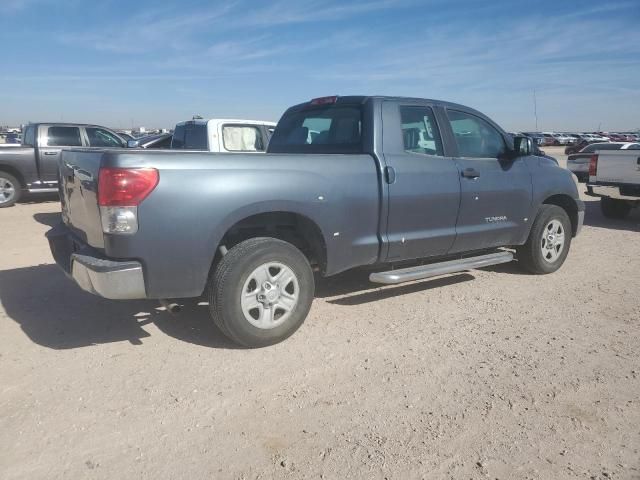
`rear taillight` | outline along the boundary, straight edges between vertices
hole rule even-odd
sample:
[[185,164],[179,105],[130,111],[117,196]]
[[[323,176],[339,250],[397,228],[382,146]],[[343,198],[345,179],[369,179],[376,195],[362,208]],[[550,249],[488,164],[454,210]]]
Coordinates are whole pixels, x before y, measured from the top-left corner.
[[120,168],[101,168],[99,173],[98,188],[98,202],[100,209],[102,228],[105,233],[118,234],[135,234],[138,230],[137,207],[153,190],[157,186],[159,179],[158,170],[149,168],[130,169]]
[[157,169],[147,168],[133,169],[117,168],[101,168],[99,173],[98,190],[98,204],[101,206],[137,206],[151,193],[158,183],[159,177]]
[[590,159],[589,168],[589,176],[591,177],[592,175],[594,178],[597,174],[597,172],[598,154],[593,154]]

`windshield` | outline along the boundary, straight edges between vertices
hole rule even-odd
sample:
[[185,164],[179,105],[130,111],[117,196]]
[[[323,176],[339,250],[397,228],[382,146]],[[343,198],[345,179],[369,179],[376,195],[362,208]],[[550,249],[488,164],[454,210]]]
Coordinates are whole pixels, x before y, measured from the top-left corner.
[[269,151],[275,153],[362,153],[362,114],[360,106],[330,105],[325,106],[306,108],[302,110],[286,112],[278,124],[270,141]]

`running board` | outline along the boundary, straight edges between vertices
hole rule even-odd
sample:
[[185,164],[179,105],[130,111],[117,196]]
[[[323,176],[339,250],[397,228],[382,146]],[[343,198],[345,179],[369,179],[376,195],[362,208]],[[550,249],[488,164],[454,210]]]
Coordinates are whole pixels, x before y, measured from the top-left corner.
[[504,251],[495,253],[472,257],[465,258],[419,266],[382,272],[372,273],[369,278],[370,282],[386,284],[395,284],[429,278],[442,275],[464,271],[499,264],[511,262],[514,257],[512,253]]
[[31,188],[27,190],[30,193],[54,193],[58,192],[58,188],[57,187],[55,188]]

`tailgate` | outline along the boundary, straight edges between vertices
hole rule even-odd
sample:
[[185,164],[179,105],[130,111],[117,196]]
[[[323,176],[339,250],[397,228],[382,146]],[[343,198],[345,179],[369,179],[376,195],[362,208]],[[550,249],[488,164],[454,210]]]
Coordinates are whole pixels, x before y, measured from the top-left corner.
[[598,151],[598,155],[597,174],[596,181],[606,183],[618,183],[636,185],[640,185],[640,150],[621,150],[617,151]]
[[104,248],[104,240],[97,198],[98,175],[104,151],[91,150],[66,150],[61,153],[60,166],[60,193],[62,208],[62,217],[64,222],[75,234],[92,247],[100,249]]

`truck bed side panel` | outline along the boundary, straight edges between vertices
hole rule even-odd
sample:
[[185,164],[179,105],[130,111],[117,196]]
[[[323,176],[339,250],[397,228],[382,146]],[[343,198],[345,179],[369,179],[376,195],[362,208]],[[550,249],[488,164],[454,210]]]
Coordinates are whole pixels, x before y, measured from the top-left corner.
[[17,172],[27,187],[38,180],[37,166],[34,147],[7,147],[0,150],[0,170],[11,171]]
[[[379,258],[379,244],[377,234],[379,209],[378,174],[374,159],[368,155],[285,155],[217,154],[198,152],[146,152],[118,153],[114,152],[103,154],[82,153],[100,159],[101,166],[124,167],[153,167],[159,170],[160,180],[158,186],[138,208],[139,230],[135,235],[104,235],[104,254],[111,258],[139,259],[144,267],[148,296],[153,298],[198,296],[203,292],[215,252],[222,237],[237,222],[253,215],[266,212],[291,212],[306,216],[321,229],[327,249],[327,273],[335,273],[355,266],[373,263]],[[99,224],[99,215],[88,211],[96,201],[89,194],[84,212],[96,220],[84,230],[90,230]],[[85,163],[80,167],[92,176],[97,172]],[[71,224],[75,220],[71,211]]]

